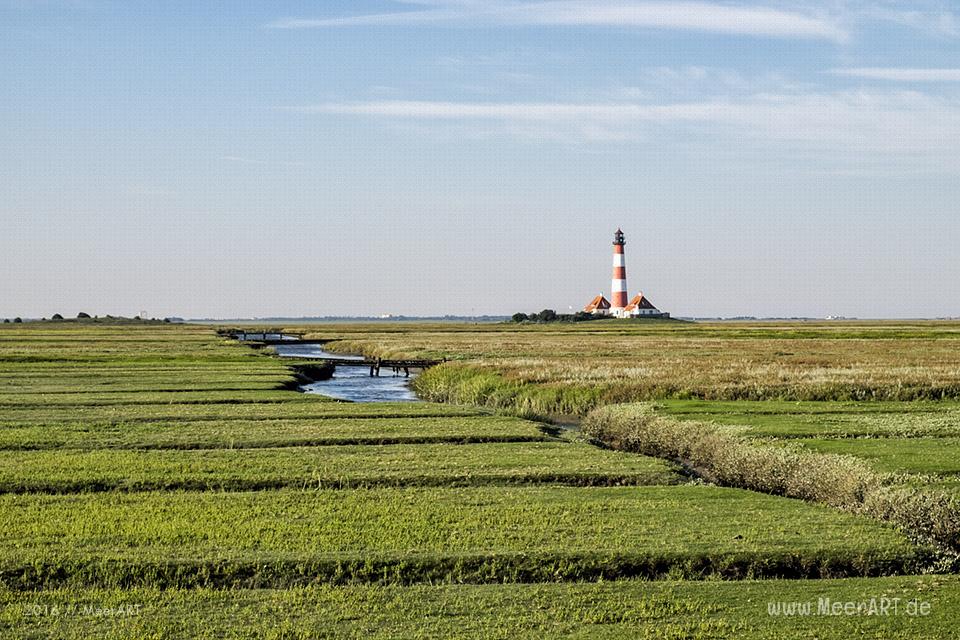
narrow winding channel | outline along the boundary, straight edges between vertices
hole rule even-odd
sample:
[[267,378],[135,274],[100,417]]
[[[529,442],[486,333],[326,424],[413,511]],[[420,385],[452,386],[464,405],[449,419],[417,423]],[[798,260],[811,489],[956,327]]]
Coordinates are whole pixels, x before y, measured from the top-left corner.
[[[418,399],[408,383],[417,375],[412,371],[408,379],[402,375],[395,376],[388,369],[384,369],[379,377],[370,377],[368,367],[339,366],[331,379],[302,386],[305,393],[313,393],[355,402],[376,402],[417,401]],[[278,345],[274,347],[279,356],[286,357],[323,359],[328,358],[363,360],[361,356],[346,356],[325,351],[321,345],[298,344],[294,345]]]

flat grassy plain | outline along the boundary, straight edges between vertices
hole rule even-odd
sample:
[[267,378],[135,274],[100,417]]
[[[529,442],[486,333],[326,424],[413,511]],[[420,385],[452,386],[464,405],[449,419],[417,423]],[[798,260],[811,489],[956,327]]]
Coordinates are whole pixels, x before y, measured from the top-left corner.
[[[227,638],[496,638],[707,639],[742,638],[777,640],[784,638],[817,638],[823,640],[848,640],[853,637],[880,640],[941,639],[957,638],[956,613],[960,608],[960,583],[954,575],[833,580],[655,581],[473,585],[379,585],[315,586],[287,589],[56,589],[27,594],[0,591],[0,628],[15,629],[15,637],[99,638],[112,639],[171,637],[212,639]],[[769,615],[768,603],[800,603],[816,613],[819,602],[879,603],[881,598],[897,602],[897,614],[890,609],[886,615]],[[909,615],[910,603],[928,603],[927,615]],[[136,614],[118,615],[115,611],[135,607]],[[104,613],[82,615],[86,606]]]
[[[218,337],[210,327],[47,323],[0,327],[0,631],[4,637],[748,637],[958,637],[960,586],[955,577],[896,575],[933,569],[936,550],[888,524],[818,504],[705,484],[672,461],[594,447],[573,432],[514,415],[581,414],[597,406],[630,399],[653,401],[655,411],[680,419],[713,421],[762,441],[787,440],[809,448],[862,436],[947,441],[953,437],[960,324],[744,326],[612,322],[581,327],[488,325],[364,325],[311,327],[338,350],[453,358],[419,378],[421,392],[446,403],[351,404],[292,391],[291,363]],[[920,598],[932,606],[929,615],[778,616],[767,613],[768,602],[815,600],[822,595],[845,602],[884,597]],[[780,350],[783,367],[751,370]],[[897,464],[898,455],[875,452],[877,464]],[[953,474],[945,465],[937,480],[949,484]],[[723,368],[753,372],[742,380]],[[137,615],[115,608],[139,603]]]
[[577,324],[505,325],[445,328],[437,325],[424,332],[392,327],[368,328],[360,336],[357,328],[336,328],[324,334],[343,338],[325,347],[371,354],[443,357],[455,360],[429,371],[416,382],[421,395],[434,400],[495,408],[527,416],[584,415],[599,405],[652,400],[660,413],[682,419],[728,425],[731,432],[756,438],[792,439],[812,450],[859,457],[883,472],[954,477],[960,450],[960,322],[856,322],[753,323],[603,322]]
[[385,356],[446,357],[459,361],[436,368],[420,379],[418,388],[429,398],[521,410],[544,415],[560,413],[581,413],[603,404],[661,399],[752,400],[901,400],[960,398],[960,322],[886,323],[882,322],[728,323],[692,323],[657,321],[604,321],[578,324],[441,326],[323,327],[323,338],[340,338],[326,348]]
[[960,475],[960,409],[954,401],[894,403],[738,402],[714,403],[665,400],[654,404],[656,412],[684,420],[703,421],[728,427],[731,432],[761,440],[789,442],[819,452],[852,456],[865,461],[878,471],[896,474],[932,475],[950,479]]
[[30,451],[0,451],[0,493],[65,493],[89,491],[178,489],[247,490],[278,488],[311,488],[389,486],[445,486],[505,483],[566,483],[576,485],[619,485],[676,484],[683,479],[669,462],[621,452],[604,451],[590,445],[561,442],[515,442],[465,445],[435,444],[360,445],[264,448],[252,455],[244,449],[176,450],[165,449],[89,450],[53,449]]
[[[452,410],[451,415],[419,410],[420,405],[372,408],[368,405],[332,404],[324,408],[340,411],[308,411],[306,416],[295,418],[276,418],[277,411],[268,412],[269,417],[251,418],[246,406],[231,405],[230,411],[238,414],[220,419],[214,414],[200,416],[193,412],[188,414],[152,415],[141,420],[109,413],[77,411],[70,422],[47,421],[31,414],[20,422],[0,422],[0,450],[61,449],[229,449],[364,444],[507,442],[542,441],[550,439],[539,424],[517,418],[473,415],[465,416]],[[65,418],[59,411],[56,420]]]
[[[820,507],[744,491],[711,487],[495,487],[445,488],[292,492],[87,494],[76,496],[0,496],[0,513],[18,515],[5,523],[0,539],[7,550],[0,566],[0,575],[9,586],[24,589],[64,585],[225,586],[289,586],[313,583],[520,582],[613,579],[623,577],[703,577],[880,575],[915,570],[918,553],[904,537],[871,521]],[[46,555],[59,545],[65,549],[54,557]]]

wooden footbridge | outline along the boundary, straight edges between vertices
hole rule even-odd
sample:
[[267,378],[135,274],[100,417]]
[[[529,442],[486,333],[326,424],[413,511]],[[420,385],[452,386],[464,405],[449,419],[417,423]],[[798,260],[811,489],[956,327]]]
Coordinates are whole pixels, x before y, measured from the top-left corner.
[[[422,370],[441,363],[446,360],[420,359],[403,359],[352,357],[333,357],[325,356],[314,358],[317,362],[333,366],[334,368],[342,366],[365,367],[369,368],[370,376],[379,376],[383,368],[389,369],[396,375],[403,373],[405,377],[409,377],[411,368]],[[221,335],[238,340],[255,347],[278,345],[323,344],[331,341],[328,339],[304,339],[302,334],[287,332],[280,329],[271,329],[256,331],[248,331],[241,329],[222,329],[217,332]]]
[[305,339],[302,334],[289,332],[278,329],[272,329],[253,331],[242,329],[218,330],[220,335],[248,343],[252,346],[264,346],[310,344],[323,344],[330,341],[327,339]]
[[373,359],[323,358],[322,361],[337,366],[358,366],[369,367],[371,377],[380,375],[381,368],[389,368],[395,376],[403,373],[405,377],[409,377],[411,369],[418,369],[422,370],[443,362],[442,360],[413,359]]

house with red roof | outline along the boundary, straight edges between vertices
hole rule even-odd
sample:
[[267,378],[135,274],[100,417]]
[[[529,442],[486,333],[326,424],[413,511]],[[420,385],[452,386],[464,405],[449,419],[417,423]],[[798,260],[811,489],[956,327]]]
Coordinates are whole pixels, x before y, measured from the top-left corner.
[[622,317],[669,317],[669,313],[662,312],[653,305],[648,298],[647,299],[641,291],[628,303],[623,312]]
[[590,313],[597,315],[610,315],[611,303],[605,298],[603,294],[600,294],[593,298],[589,304],[584,307],[583,312]]

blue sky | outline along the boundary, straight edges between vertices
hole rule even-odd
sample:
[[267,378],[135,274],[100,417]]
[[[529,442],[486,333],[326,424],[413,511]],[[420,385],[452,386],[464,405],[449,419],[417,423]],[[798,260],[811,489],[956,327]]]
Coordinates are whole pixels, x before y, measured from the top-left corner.
[[483,313],[578,307],[609,286],[611,234],[620,225],[627,234],[628,286],[676,315],[774,315],[907,317],[960,315],[960,8],[948,1],[777,3],[583,1],[113,2],[102,0],[0,0],[0,196],[1,316],[94,313],[208,316]]

